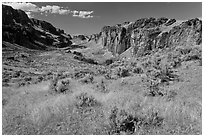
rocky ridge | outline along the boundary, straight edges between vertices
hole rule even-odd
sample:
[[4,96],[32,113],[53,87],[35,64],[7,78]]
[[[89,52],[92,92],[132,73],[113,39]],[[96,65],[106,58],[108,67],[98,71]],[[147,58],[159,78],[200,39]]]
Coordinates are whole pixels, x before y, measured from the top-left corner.
[[12,7],[4,5],[2,5],[2,35],[3,41],[5,41],[18,44],[25,47],[32,49],[46,49],[49,47],[59,47],[57,48],[69,46],[73,43],[70,41],[71,37],[70,35],[65,33],[63,30],[56,28],[51,24],[45,21],[40,20],[32,18],[28,18],[27,14],[24,11],[20,10],[13,9]]

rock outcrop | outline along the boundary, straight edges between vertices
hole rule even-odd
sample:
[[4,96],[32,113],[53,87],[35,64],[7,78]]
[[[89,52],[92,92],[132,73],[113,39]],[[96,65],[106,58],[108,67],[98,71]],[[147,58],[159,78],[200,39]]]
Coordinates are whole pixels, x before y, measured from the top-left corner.
[[102,28],[101,34],[102,42],[103,46],[113,53],[116,56],[121,54],[128,49],[131,48],[132,52],[132,56],[140,56],[148,54],[156,50],[166,48],[173,48],[178,45],[198,45],[202,43],[202,21],[196,18],[187,21],[179,22],[174,19],[160,18],[157,19],[153,18],[145,18],[137,20],[136,22],[126,22],[122,24],[118,24],[114,26],[106,26]]
[[77,39],[77,38],[83,41],[83,40],[87,40],[86,36],[84,35],[77,35],[73,36],[73,39]]
[[99,39],[101,34],[93,34],[88,36],[87,35],[88,41],[94,40],[93,41],[97,42]]
[[68,34],[64,33],[64,31],[60,29],[55,28],[53,25],[45,21],[34,19],[30,19],[24,11],[20,10],[13,9],[12,7],[4,5],[2,5],[2,37],[3,41],[6,41],[11,43],[15,43],[31,49],[37,49],[41,50],[43,49],[47,49],[47,47],[58,47],[58,48],[62,47],[66,47],[72,44],[71,40],[70,42],[71,36]]

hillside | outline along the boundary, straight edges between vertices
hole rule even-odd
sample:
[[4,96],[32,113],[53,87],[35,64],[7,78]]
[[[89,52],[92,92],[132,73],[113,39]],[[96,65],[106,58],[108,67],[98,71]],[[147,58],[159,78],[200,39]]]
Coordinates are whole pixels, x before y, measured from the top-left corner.
[[48,49],[51,47],[57,48],[62,47],[66,47],[72,44],[71,40],[70,42],[71,37],[69,34],[65,34],[64,31],[56,28],[51,24],[45,21],[40,20],[36,19],[30,19],[24,11],[20,10],[13,9],[12,7],[4,5],[2,5],[2,37],[3,41],[6,41],[12,43],[18,44],[27,48],[34,49],[43,50]]

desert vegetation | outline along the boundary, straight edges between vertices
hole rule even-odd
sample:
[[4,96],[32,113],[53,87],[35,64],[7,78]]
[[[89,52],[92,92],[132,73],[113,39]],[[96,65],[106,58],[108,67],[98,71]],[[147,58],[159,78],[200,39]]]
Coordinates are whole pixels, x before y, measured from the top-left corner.
[[[26,72],[23,70],[17,70],[8,66],[3,68],[3,97],[2,101],[3,109],[3,134],[118,134],[152,134],[201,134],[201,97],[199,96],[201,92],[201,70],[202,64],[200,64],[201,57],[198,48],[196,50],[191,48],[190,51],[184,53],[183,49],[177,49],[167,54],[155,54],[151,56],[145,56],[131,61],[131,62],[123,60],[114,62],[106,67],[94,66],[96,69],[87,69],[79,68],[68,71],[67,70],[52,72],[52,70],[39,74],[32,72]],[[60,52],[56,51],[55,54],[61,54]],[[61,67],[64,67],[62,62]]]

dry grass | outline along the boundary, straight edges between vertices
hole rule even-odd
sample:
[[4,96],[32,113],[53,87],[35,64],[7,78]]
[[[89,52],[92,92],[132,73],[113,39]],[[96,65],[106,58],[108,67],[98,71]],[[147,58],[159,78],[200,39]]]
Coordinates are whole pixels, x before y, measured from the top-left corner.
[[[19,87],[3,87],[2,92],[2,101],[3,105],[2,110],[2,130],[3,134],[61,134],[146,134],[202,134],[202,124],[201,120],[202,108],[202,100],[201,96],[202,92],[202,68],[197,61],[202,59],[194,56],[200,51],[196,49],[184,55],[190,57],[190,60],[186,61],[172,52],[172,55],[164,54],[158,54],[154,56],[145,58],[131,62],[122,62],[114,63],[105,69],[103,67],[96,69],[102,72],[96,75],[86,76],[94,72],[83,72],[82,67],[78,68],[79,63],[74,63],[79,71],[68,71],[67,66],[71,64],[70,58],[66,60],[69,56],[61,57],[61,54],[54,54],[52,58],[48,54],[35,60],[45,59],[50,60],[55,63],[51,65],[62,69],[64,72],[69,73],[73,72],[73,76],[63,74],[58,78],[54,78],[53,81],[43,81],[36,84],[32,84]],[[144,93],[149,92],[142,79],[148,75],[153,79],[167,79],[167,82],[162,81],[157,85],[163,96],[145,96]],[[106,78],[107,70],[116,70],[117,77],[114,79],[110,78]],[[180,81],[168,79],[172,73],[179,76]],[[39,61],[42,67],[44,61]],[[172,63],[174,65],[165,66]],[[156,91],[153,87],[151,90]],[[53,76],[50,73],[49,77]],[[49,94],[54,92],[56,94]],[[122,68],[119,70],[116,68]],[[172,72],[171,70],[177,70]],[[65,81],[64,85],[62,81]]]

